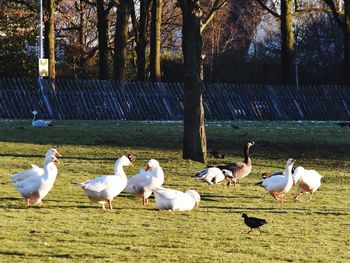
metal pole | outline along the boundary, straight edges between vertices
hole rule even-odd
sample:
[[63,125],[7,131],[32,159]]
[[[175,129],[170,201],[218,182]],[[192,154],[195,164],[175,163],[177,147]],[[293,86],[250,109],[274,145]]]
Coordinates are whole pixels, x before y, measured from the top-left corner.
[[40,0],[40,24],[39,41],[39,58],[42,59],[43,57],[43,5],[42,0]]

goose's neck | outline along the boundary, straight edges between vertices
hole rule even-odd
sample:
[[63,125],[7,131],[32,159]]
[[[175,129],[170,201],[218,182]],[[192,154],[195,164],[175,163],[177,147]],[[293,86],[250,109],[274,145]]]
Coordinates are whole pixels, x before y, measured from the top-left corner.
[[292,165],[288,166],[285,168],[285,176],[288,181],[292,181],[293,180],[292,175]]
[[33,114],[33,118],[32,121],[35,121],[36,119],[36,114]]
[[119,175],[126,176],[125,171],[124,173],[123,165],[121,163],[117,162],[115,164],[114,171],[115,175]]
[[52,179],[55,179],[57,175],[57,170],[58,172],[56,165],[54,163],[50,162],[51,163],[45,164],[44,169],[44,173],[43,177],[46,179],[48,179],[52,177]]
[[247,146],[245,146],[244,151],[244,156],[245,160],[244,158],[244,163],[248,165],[251,165],[251,159],[249,155],[249,147]]

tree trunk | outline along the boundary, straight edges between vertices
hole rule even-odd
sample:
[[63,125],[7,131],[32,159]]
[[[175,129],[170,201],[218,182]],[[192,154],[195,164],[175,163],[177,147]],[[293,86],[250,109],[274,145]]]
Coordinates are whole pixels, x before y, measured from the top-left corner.
[[344,0],[345,8],[343,33],[344,43],[344,76],[347,84],[350,84],[350,2]]
[[55,69],[55,25],[54,20],[55,6],[55,1],[53,0],[46,0],[44,3],[44,9],[47,15],[47,19],[44,22],[45,31],[44,34],[45,35],[44,40],[44,57],[49,59],[49,78],[51,79],[55,79],[56,74]]
[[181,7],[183,20],[182,35],[182,51],[183,49],[185,75],[184,78],[185,87],[184,110],[184,127],[183,150],[183,158],[206,163],[207,161],[206,137],[204,123],[204,112],[202,94],[202,89],[203,81],[201,77],[202,61],[202,37],[200,28],[201,26],[201,13],[199,1],[185,0],[178,0],[179,6]]
[[293,80],[293,67],[294,45],[293,23],[292,16],[293,0],[281,0],[281,33],[282,37],[281,50],[281,71],[282,83],[286,85],[290,85],[294,83]]
[[86,21],[87,23],[86,14],[86,3],[82,0],[80,0],[79,9],[80,16],[79,35],[79,42],[81,50],[81,55],[79,59],[79,70],[80,72],[84,72],[86,65],[87,48],[86,43],[86,34],[87,36],[86,29]]
[[140,3],[140,13],[139,30],[137,38],[135,50],[136,50],[137,60],[137,80],[141,81],[145,81],[146,69],[146,56],[147,38],[146,33],[147,35],[147,29],[149,14],[149,0],[141,0]]
[[50,2],[49,13],[49,34],[48,38],[49,46],[49,75],[50,79],[54,80],[56,76],[55,65],[55,20],[54,22],[55,17],[54,12],[55,14],[55,0],[51,0]]
[[153,0],[152,7],[151,27],[150,50],[150,81],[160,81],[161,79],[161,75],[160,60],[161,56],[160,51],[160,35],[162,15],[162,0]]
[[108,20],[104,7],[104,0],[98,0],[96,1],[97,11],[97,26],[98,34],[99,56],[99,71],[100,79],[108,79],[108,36],[107,32],[108,26]]
[[118,81],[125,81],[125,69],[127,54],[127,45],[128,31],[129,5],[128,0],[121,0],[117,12],[117,17],[115,37],[114,58],[114,71],[113,78]]

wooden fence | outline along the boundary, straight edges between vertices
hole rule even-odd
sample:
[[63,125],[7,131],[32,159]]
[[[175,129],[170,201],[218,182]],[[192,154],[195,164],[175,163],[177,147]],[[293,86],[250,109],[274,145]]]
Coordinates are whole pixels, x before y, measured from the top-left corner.
[[[112,81],[90,80],[80,80],[58,79],[53,83],[48,80],[43,80],[41,87],[38,80],[26,78],[0,78],[0,118],[32,118],[32,110],[37,110],[39,118],[97,120],[182,120],[183,108],[184,85],[179,83],[149,83],[131,82],[119,83]],[[298,88],[272,85],[249,85],[214,83],[204,85],[203,93],[206,120],[235,120],[239,119],[252,120],[350,120],[350,88],[346,86],[302,86]]]

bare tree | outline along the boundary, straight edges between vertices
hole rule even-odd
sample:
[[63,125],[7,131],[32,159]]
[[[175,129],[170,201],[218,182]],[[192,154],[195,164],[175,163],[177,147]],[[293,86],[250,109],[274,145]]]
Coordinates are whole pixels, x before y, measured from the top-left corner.
[[202,47],[203,49],[202,33],[204,29],[210,22],[221,7],[225,5],[226,1],[222,1],[216,0],[206,17],[204,18],[199,0],[178,0],[178,4],[181,9],[183,21],[182,30],[182,46],[184,61],[184,69],[185,73],[184,78],[185,89],[184,106],[184,127],[183,150],[183,158],[197,161],[207,163],[207,153],[206,136],[204,124],[204,112],[202,92],[203,79],[202,58]]
[[343,34],[343,58],[344,70],[343,74],[345,79],[348,84],[350,84],[350,1],[344,0],[344,14],[342,14],[341,10],[337,9],[337,6],[334,0],[324,0],[324,2],[328,5],[332,12],[334,18],[336,22],[340,28]]
[[161,56],[160,52],[161,46],[160,37],[162,17],[161,15],[162,13],[162,9],[163,1],[161,0],[154,0],[152,1],[151,18],[151,26],[150,49],[150,80],[153,81],[160,81],[161,77],[160,60]]
[[125,68],[127,56],[128,27],[129,26],[128,22],[129,20],[130,6],[131,4],[129,0],[121,0],[118,6],[117,15],[117,19],[115,35],[114,46],[114,58],[113,62],[114,68],[113,79],[120,81],[125,81]]

